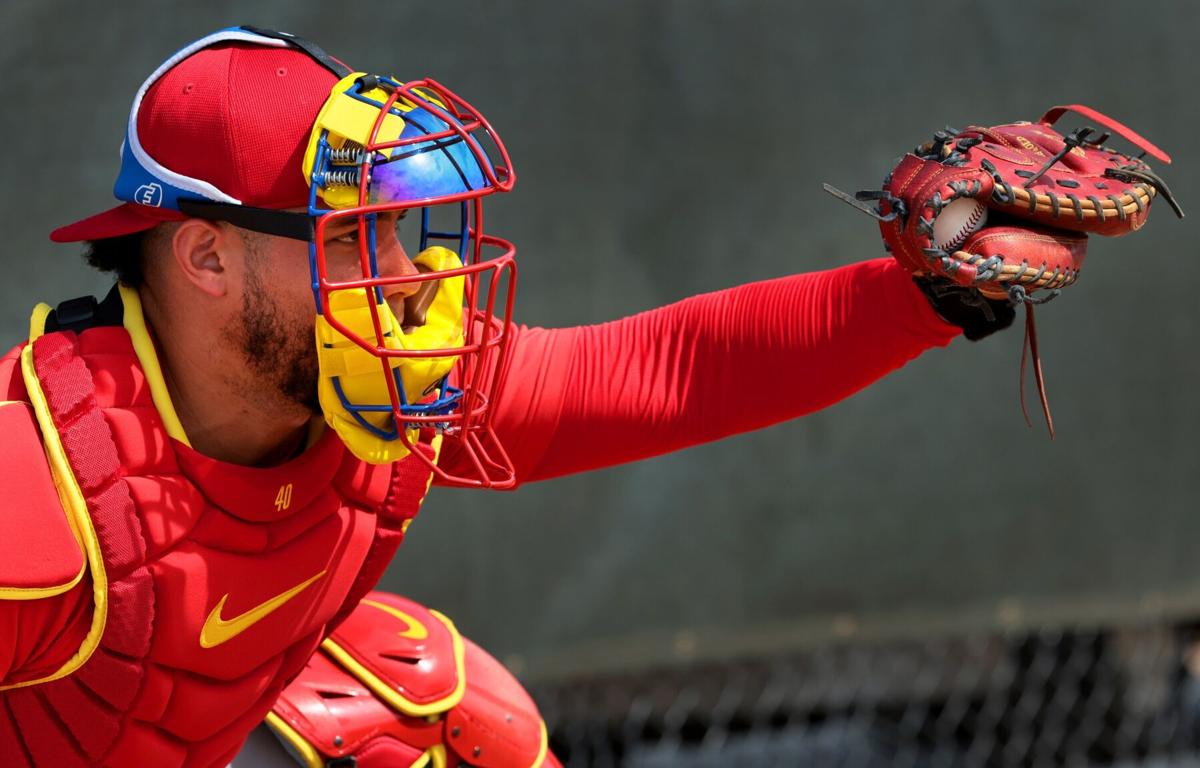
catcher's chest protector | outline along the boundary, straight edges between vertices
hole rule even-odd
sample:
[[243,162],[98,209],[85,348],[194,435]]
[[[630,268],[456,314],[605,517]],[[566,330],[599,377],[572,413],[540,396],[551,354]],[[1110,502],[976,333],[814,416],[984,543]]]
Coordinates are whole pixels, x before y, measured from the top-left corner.
[[341,621],[383,573],[428,488],[431,473],[414,456],[390,466],[368,466],[349,455],[331,430],[299,458],[268,470],[214,462],[169,437],[151,395],[152,376],[140,364],[129,333],[122,327],[95,327],[78,333],[48,333],[27,346],[25,376],[53,464],[56,444],[69,469],[89,569],[78,588],[92,595],[79,601],[91,626],[78,654],[49,679],[20,681],[0,692],[0,763],[6,767],[35,766],[226,766],[249,731],[264,718],[283,686],[303,668],[331,624]]

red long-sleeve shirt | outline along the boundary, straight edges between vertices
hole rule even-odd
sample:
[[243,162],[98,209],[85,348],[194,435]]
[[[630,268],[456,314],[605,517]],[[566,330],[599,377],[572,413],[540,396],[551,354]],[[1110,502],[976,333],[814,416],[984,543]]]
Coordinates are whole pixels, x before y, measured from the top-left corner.
[[[836,269],[766,281],[699,296],[624,319],[598,325],[561,329],[519,327],[514,331],[505,395],[495,414],[496,430],[513,459],[518,482],[528,482],[640,459],[797,417],[844,399],[933,346],[946,346],[961,331],[939,319],[904,270],[890,259],[877,259]],[[0,681],[31,678],[58,668],[77,648],[90,619],[91,591],[78,588],[49,599],[0,602]],[[11,354],[0,361],[0,399],[25,399],[17,361]],[[461,470],[464,460],[450,445],[441,459],[450,470]]]
[[[962,330],[942,322],[902,268],[891,259],[876,259],[822,272],[799,274],[692,297],[671,305],[603,324],[560,329],[516,328],[508,381],[496,420],[496,429],[514,462],[518,482],[534,481],[641,459],[764,427],[810,413],[846,398],[934,346],[947,346]],[[462,469],[452,448],[442,459],[447,468]]]

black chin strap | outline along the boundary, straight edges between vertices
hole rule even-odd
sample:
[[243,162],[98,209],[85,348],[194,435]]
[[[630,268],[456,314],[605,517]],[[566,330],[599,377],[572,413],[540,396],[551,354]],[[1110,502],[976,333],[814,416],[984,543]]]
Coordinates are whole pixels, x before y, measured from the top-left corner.
[[289,33],[274,31],[250,25],[242,25],[241,29],[266,37],[285,41],[295,46],[309,55],[319,63],[327,68],[340,79],[352,73],[351,69],[344,64],[332,57],[315,43]]

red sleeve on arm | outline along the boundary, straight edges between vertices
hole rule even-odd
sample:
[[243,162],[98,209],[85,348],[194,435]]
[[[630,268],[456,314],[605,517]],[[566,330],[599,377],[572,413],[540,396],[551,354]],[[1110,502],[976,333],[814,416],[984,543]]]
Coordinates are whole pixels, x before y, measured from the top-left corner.
[[538,480],[640,459],[784,421],[826,407],[860,390],[933,346],[945,346],[962,331],[940,320],[905,271],[890,258],[873,260],[827,271],[780,278],[695,297],[665,307],[601,325],[562,329],[519,328],[513,341],[508,378],[495,421],[498,434],[514,461],[519,482]]

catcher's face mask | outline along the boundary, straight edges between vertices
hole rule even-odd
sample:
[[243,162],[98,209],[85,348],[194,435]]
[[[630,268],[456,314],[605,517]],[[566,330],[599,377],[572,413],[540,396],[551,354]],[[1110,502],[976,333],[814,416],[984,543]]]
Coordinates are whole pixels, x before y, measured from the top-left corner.
[[[443,481],[466,485],[511,486],[512,466],[490,427],[491,407],[499,395],[515,282],[512,244],[483,232],[482,196],[512,187],[513,177],[504,148],[478,112],[430,79],[404,84],[389,78],[353,73],[338,81],[316,121],[303,164],[311,190],[309,213],[315,224],[310,250],[320,375],[318,396],[327,421],[357,457],[373,463],[391,462],[409,454],[422,432],[456,439],[474,471],[467,476],[451,476],[430,463]],[[414,271],[403,274],[381,274],[377,254],[377,217],[387,211],[404,211]],[[351,279],[331,280],[326,229],[350,221],[356,227],[359,273]],[[493,164],[480,141],[487,141],[500,160]]]
[[[176,207],[186,215],[222,220],[255,231],[307,241],[316,320],[315,338],[319,362],[319,401],[326,420],[354,455],[371,463],[388,463],[416,453],[444,484],[509,488],[514,483],[511,462],[491,428],[492,406],[500,395],[516,276],[512,243],[484,233],[482,197],[511,189],[515,179],[506,150],[481,114],[432,79],[403,83],[388,77],[354,73],[309,42],[289,35],[244,26],[215,36],[297,46],[340,77],[313,124],[301,170],[310,189],[307,214],[180,196]],[[435,465],[442,438],[452,439],[470,470],[453,476]],[[396,260],[390,238],[377,250],[377,223],[404,214],[404,224],[396,233],[407,256]],[[347,248],[357,248],[356,265],[347,277]],[[416,449],[418,441],[432,445],[433,451]]]

